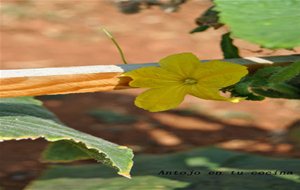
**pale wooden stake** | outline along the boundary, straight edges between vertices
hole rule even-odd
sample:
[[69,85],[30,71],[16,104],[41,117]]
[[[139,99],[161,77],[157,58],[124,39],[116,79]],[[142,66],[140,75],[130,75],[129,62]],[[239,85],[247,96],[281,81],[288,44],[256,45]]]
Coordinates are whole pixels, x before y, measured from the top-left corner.
[[[146,64],[111,65],[91,66],[65,67],[57,68],[18,69],[16,70],[0,70],[0,97],[3,98],[9,97],[30,96],[78,93],[104,91],[119,89],[129,88],[128,84],[131,78],[120,76],[124,72],[143,67],[152,66],[157,66],[157,63],[148,63]],[[300,61],[300,55],[293,55],[291,56],[280,56],[259,58],[253,57],[238,59],[233,59],[221,60],[223,61],[232,62],[245,65],[252,71],[260,67],[270,65],[283,65],[298,61]]]

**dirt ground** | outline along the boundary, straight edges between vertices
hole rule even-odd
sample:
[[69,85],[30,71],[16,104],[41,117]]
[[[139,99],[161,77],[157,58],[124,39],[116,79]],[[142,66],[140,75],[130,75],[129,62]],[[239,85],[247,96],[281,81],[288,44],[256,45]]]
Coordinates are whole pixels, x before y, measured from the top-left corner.
[[[121,60],[114,46],[98,28],[105,27],[111,31],[123,48],[127,58],[131,64],[137,63],[156,62],[162,57],[178,52],[193,52],[201,59],[219,59],[223,57],[219,46],[221,34],[227,31],[224,27],[218,30],[210,29],[203,33],[192,34],[187,33],[195,27],[194,20],[212,4],[206,0],[200,0],[190,1],[182,6],[177,13],[166,13],[157,7],[143,10],[137,14],[126,15],[119,12],[111,1],[101,0],[76,1],[72,0],[45,0],[41,1],[27,0],[1,0],[1,12],[1,44],[0,59],[1,69],[7,69],[109,64],[120,64]],[[153,153],[158,154],[185,150],[203,146],[218,146],[227,149],[281,157],[300,157],[300,152],[296,145],[297,143],[290,138],[290,133],[295,129],[300,128],[300,101],[286,100],[273,100],[269,99],[259,102],[244,102],[237,104],[223,102],[205,101],[190,97],[176,110],[158,113],[150,113],[139,109],[133,105],[134,98],[141,90],[119,90],[119,91],[48,97],[39,97],[48,109],[54,112],[62,122],[73,128],[113,142],[131,147],[136,154],[145,153]],[[39,161],[40,154],[47,143],[41,139],[34,141],[11,141],[0,143],[0,187],[10,190],[22,189],[31,180],[39,176],[48,165]],[[234,40],[242,56],[253,56],[282,55],[296,53],[300,53],[299,47],[296,52],[285,50],[273,51],[259,48],[259,46],[240,40]],[[87,113],[94,109],[100,109],[118,113],[135,118],[131,123],[108,123],[100,120]]]

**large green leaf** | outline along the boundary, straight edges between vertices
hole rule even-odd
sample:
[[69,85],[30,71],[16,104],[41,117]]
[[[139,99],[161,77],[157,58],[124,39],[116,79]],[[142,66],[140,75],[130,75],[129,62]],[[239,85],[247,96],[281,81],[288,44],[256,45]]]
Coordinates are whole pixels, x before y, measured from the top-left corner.
[[[119,174],[130,178],[130,172],[133,162],[132,163],[133,154],[131,150],[123,146],[119,146],[115,144],[93,136],[88,134],[83,133],[65,126],[50,112],[43,107],[41,102],[29,97],[25,98],[9,98],[0,100],[0,121],[1,125],[0,130],[0,141],[12,140],[44,138],[48,141],[57,143],[66,142],[73,146],[71,153],[75,156],[80,152],[81,152],[96,160],[113,167],[117,169]],[[75,155],[72,150],[79,149]],[[57,155],[57,160],[64,158]],[[68,152],[68,148],[64,153],[65,156]]]
[[291,48],[300,46],[300,24],[299,20],[300,16],[300,0],[214,0],[216,6],[216,10],[219,11],[220,22],[221,22],[229,26],[230,30],[235,37],[241,38],[260,45],[264,47],[273,49],[278,48]]
[[[58,166],[52,167],[45,172],[39,179],[28,186],[25,190],[50,190],[54,189],[59,190],[69,189],[84,190],[120,190],[134,190],[138,189],[149,190],[154,190],[158,189],[167,190],[179,189],[194,190],[202,189],[209,190],[228,190],[250,190],[254,189],[273,190],[287,190],[297,190],[299,186],[300,180],[299,171],[300,161],[296,159],[278,159],[259,156],[223,150],[216,148],[205,148],[181,153],[162,155],[157,156],[151,155],[141,155],[136,157],[135,162],[135,166],[132,171],[134,178],[129,181],[117,176],[109,170],[100,166],[96,165]],[[248,173],[260,172],[273,172],[272,175],[253,175]],[[243,175],[239,176],[230,174],[233,171],[244,171]],[[222,175],[209,175],[208,173],[214,171],[224,172]],[[200,175],[187,175],[192,171],[200,171]],[[293,172],[292,174],[278,175],[280,171]],[[177,170],[177,174],[173,173]],[[277,171],[277,175],[273,174]],[[184,174],[179,172],[187,172]],[[166,174],[170,172],[173,174]]]

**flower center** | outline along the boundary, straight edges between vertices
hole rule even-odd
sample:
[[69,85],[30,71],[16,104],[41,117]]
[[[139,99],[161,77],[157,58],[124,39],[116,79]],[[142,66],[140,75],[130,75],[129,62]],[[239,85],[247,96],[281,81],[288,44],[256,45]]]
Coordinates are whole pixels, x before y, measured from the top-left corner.
[[196,79],[192,78],[187,78],[183,80],[184,84],[193,85],[193,84],[197,84],[198,82]]

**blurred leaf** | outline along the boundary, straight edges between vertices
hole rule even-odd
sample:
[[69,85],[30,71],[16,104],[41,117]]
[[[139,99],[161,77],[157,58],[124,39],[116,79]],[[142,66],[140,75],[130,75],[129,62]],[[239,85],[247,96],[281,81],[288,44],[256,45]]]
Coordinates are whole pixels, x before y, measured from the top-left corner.
[[137,13],[146,8],[150,8],[153,6],[160,6],[161,9],[168,13],[175,12],[181,7],[179,6],[186,2],[186,0],[171,0],[167,1],[155,0],[115,0],[115,2],[117,6],[122,13],[128,14],[132,14]]
[[221,47],[223,54],[224,59],[236,58],[240,58],[238,49],[233,43],[233,41],[231,37],[230,38],[230,33],[225,33],[227,34],[223,34],[222,37],[221,43]]
[[253,74],[253,78],[268,78],[272,75],[280,71],[281,69],[282,71],[282,67],[280,66],[270,66],[272,67],[268,67],[262,68],[258,70]]
[[250,87],[250,88],[254,93],[268,97],[275,98],[279,98],[296,99],[300,99],[300,89],[297,88],[285,83],[268,83],[268,81],[261,80],[257,80],[253,82],[252,83]]
[[191,31],[190,30],[191,35],[193,33],[202,32],[208,29],[210,27],[206,25],[202,25],[202,26],[197,27]]
[[[187,183],[174,180],[167,179],[154,176],[142,176],[144,177],[139,176],[129,181],[125,179],[113,178],[107,178],[109,179],[101,178],[83,178],[75,179],[69,178],[44,180],[36,182],[31,186],[28,187],[27,190],[53,190],[54,187],[57,190],[73,189],[80,190],[165,190],[181,188],[185,187]],[[74,172],[83,172],[78,170]],[[102,168],[97,168],[100,169]]]
[[233,96],[238,96],[245,97],[249,100],[261,100],[265,97],[277,98],[296,99],[300,99],[300,83],[300,78],[295,77],[300,75],[299,66],[299,62],[283,67],[278,66],[274,67],[268,67],[257,70],[254,74],[246,77],[238,83],[234,85],[233,89],[231,91]]
[[300,74],[296,76],[288,81],[288,84],[292,85],[299,88],[300,90]]
[[52,142],[63,141],[69,141],[74,145],[73,149],[77,148],[83,151],[92,158],[105,164],[113,167],[119,170],[119,174],[129,177],[129,173],[133,163],[132,160],[133,155],[131,150],[126,147],[122,147],[91,135],[83,133],[63,125],[53,114],[43,107],[41,102],[28,97],[24,98],[6,98],[0,99],[0,121],[1,125],[0,132],[0,141],[13,140],[43,138],[48,141]]
[[251,77],[246,77],[245,79],[241,81],[234,85],[233,89],[231,91],[232,96],[239,97],[246,97],[247,100],[258,100],[258,101],[266,99],[262,96],[256,95],[251,92],[249,88],[249,87],[251,83]]
[[270,77],[268,81],[271,82],[275,83],[284,82],[289,80],[297,76],[298,75],[300,75],[300,62],[296,62],[292,64],[289,64],[291,65],[285,67],[281,70],[279,72],[275,73]]
[[218,12],[214,11],[213,8],[214,7],[211,7],[207,9],[201,16],[196,19],[196,24],[199,26],[190,31],[190,34],[206,31],[209,27],[214,27],[212,28],[217,29],[223,25],[218,22]]
[[200,26],[207,26],[212,27],[216,29],[222,26],[219,22],[218,12],[214,10],[214,6],[208,8],[201,16],[196,19],[196,24]]
[[289,126],[288,130],[287,137],[291,143],[295,144],[295,148],[300,148],[300,120],[297,120],[299,121],[295,121],[292,125]]
[[124,123],[128,124],[133,123],[137,121],[137,119],[135,116],[127,115],[111,111],[108,110],[96,109],[91,111],[88,114],[101,121],[105,123],[113,124],[116,123]]
[[216,9],[219,13],[220,21],[228,26],[234,37],[244,39],[270,49],[287,48],[292,48],[300,46],[300,37],[299,33],[300,29],[300,23],[299,21],[300,13],[299,9],[300,5],[300,0],[248,0],[250,1],[242,0],[231,1],[227,0],[214,0],[216,7]]
[[[186,152],[163,155],[141,155],[136,157],[135,162],[135,166],[133,169],[133,177],[130,181],[116,176],[110,171],[98,165],[62,166],[53,167],[47,170],[42,177],[26,188],[26,190],[50,190],[54,189],[59,190],[67,189],[86,190],[102,189],[113,190],[133,190],[137,189],[150,190],[162,189],[167,190],[177,189],[196,190],[200,189],[213,190],[219,189],[242,190],[262,189],[265,190],[284,190],[288,187],[289,190],[297,190],[300,182],[298,167],[300,163],[298,159],[277,159],[223,150],[216,148],[205,148]],[[291,175],[251,175],[246,173],[255,172],[259,171],[271,172],[290,171],[294,173]],[[231,175],[231,171],[245,171],[243,176]],[[208,175],[208,171],[221,171],[224,175]],[[192,171],[201,171],[200,175],[186,175]],[[165,173],[170,171],[173,175]],[[181,174],[178,172],[186,172],[186,174]],[[179,173],[174,174],[175,170]]]
[[118,0],[116,1],[115,1],[119,10],[123,13],[128,14],[138,13],[140,11],[140,7],[141,3],[140,1],[130,0]]

